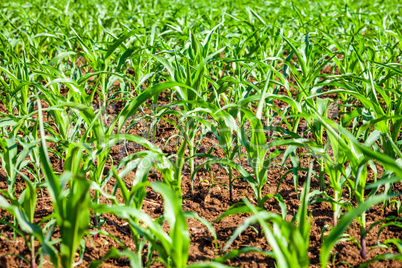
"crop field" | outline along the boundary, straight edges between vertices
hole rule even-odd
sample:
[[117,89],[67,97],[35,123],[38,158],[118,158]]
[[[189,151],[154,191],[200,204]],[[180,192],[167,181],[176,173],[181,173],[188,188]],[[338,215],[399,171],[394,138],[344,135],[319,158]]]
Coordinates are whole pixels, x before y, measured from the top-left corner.
[[0,267],[169,267],[173,268],[242,267],[402,267],[402,3],[398,0],[320,0],[259,1],[255,0],[113,0],[1,0],[0,8]]

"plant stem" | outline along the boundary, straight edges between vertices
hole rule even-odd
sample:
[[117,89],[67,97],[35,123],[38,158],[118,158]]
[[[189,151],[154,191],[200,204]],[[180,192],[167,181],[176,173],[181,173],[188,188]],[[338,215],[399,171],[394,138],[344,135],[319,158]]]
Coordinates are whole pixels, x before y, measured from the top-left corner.
[[[333,226],[334,228],[337,224],[338,217],[337,212],[338,212],[339,206],[338,204],[334,204],[333,222]],[[339,192],[337,191],[335,191],[334,195],[334,199],[335,201],[339,201]]]
[[233,188],[232,175],[233,177],[232,172],[232,168],[229,167],[229,187],[230,197],[230,201],[233,201]]
[[261,188],[263,187],[258,187],[257,200],[258,206],[261,207],[264,205],[259,203],[261,203],[262,190]]
[[294,119],[293,127],[292,131],[296,133],[297,133],[298,127],[300,120],[300,118],[298,117]]
[[366,228],[365,230],[366,222],[366,213],[363,213],[361,217],[362,217],[361,235],[361,256],[364,260],[367,256],[366,247]]
[[31,268],[36,268],[35,257],[35,251],[34,240],[34,236],[31,236]]
[[319,177],[320,191],[324,191],[325,189],[325,183],[324,176],[325,172],[324,159],[320,159],[320,164]]
[[193,144],[189,143],[188,145],[189,149],[190,163],[190,173],[191,175],[194,171],[194,159],[193,154],[194,156],[194,150],[195,152]]
[[[97,212],[95,215],[95,231],[98,231],[99,225],[99,215]],[[99,193],[97,192],[95,192],[95,202],[97,206],[99,203]],[[98,237],[98,234],[95,234],[94,236],[94,240],[96,241]]]
[[62,150],[59,146],[58,151],[60,154],[60,170],[63,171],[64,163],[64,161],[62,153]]
[[363,236],[362,234],[361,239],[361,256],[364,260],[366,257],[366,239],[365,235]]

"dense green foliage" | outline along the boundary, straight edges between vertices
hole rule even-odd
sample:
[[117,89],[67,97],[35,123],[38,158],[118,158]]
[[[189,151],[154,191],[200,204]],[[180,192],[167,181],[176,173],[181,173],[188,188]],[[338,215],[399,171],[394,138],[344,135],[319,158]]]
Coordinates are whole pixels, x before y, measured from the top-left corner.
[[[329,202],[333,208],[333,228],[323,241],[320,258],[322,267],[326,267],[333,247],[355,219],[361,227],[360,245],[362,258],[366,258],[366,210],[378,203],[386,205],[400,204],[393,189],[402,180],[402,63],[402,5],[397,1],[189,1],[181,0],[157,1],[95,0],[73,1],[7,1],[0,2],[0,154],[2,171],[6,174],[8,188],[0,191],[0,206],[14,217],[0,220],[25,239],[32,252],[31,265],[43,263],[45,254],[57,266],[72,267],[77,250],[84,254],[83,237],[93,235],[95,240],[102,227],[102,213],[109,213],[127,221],[137,251],[111,249],[103,259],[91,262],[95,268],[108,258],[128,257],[133,267],[151,266],[156,258],[168,267],[185,267],[188,263],[190,239],[186,218],[197,218],[216,236],[211,223],[193,213],[183,211],[181,184],[184,166],[189,166],[192,181],[197,179],[197,171],[217,163],[226,170],[229,179],[226,186],[233,200],[233,180],[247,180],[255,195],[256,205],[245,198],[217,219],[239,213],[249,213],[250,217],[235,232],[225,247],[225,251],[242,231],[257,222],[273,252],[260,252],[275,259],[279,267],[308,267],[310,223],[307,207],[313,202]],[[286,169],[290,164],[296,193],[300,198],[301,208],[290,222],[286,220],[286,201],[277,193],[263,194],[269,170],[278,165]],[[174,125],[177,134],[170,138],[178,143],[175,155],[169,155],[151,142],[162,119]],[[141,210],[148,186],[163,196],[165,209],[161,217],[154,219]],[[38,223],[33,222],[38,193],[47,192],[53,202],[53,213]],[[141,145],[144,150],[127,155],[118,162],[111,160],[110,151],[123,141]],[[226,260],[247,251],[242,249],[217,256],[211,263],[190,264],[194,267],[223,267]],[[149,120],[149,135],[140,137],[128,133],[142,120]],[[200,143],[207,134],[212,134],[219,143],[208,152],[200,152]],[[266,210],[263,206],[271,196],[279,202],[283,216]],[[309,175],[302,192],[298,192],[299,176],[307,171]],[[15,186],[20,177],[27,186],[21,195],[16,195]],[[149,183],[148,172],[159,172],[162,182]],[[309,157],[310,166],[303,167],[299,160],[301,152]],[[382,246],[401,245],[402,240],[378,241]],[[376,224],[399,225],[401,219],[396,217]],[[60,160],[59,172],[50,160],[50,153]],[[372,260],[390,258],[401,260],[401,255],[387,254]],[[135,170],[135,178],[128,187],[125,177]],[[112,177],[116,182],[113,192],[107,192],[107,186]],[[166,93],[168,104],[159,105],[161,93]],[[218,159],[212,152],[219,148],[225,156]],[[320,188],[310,189],[311,180],[319,181]],[[60,233],[60,240],[52,237],[56,227]],[[39,241],[40,250],[35,252],[34,241]],[[108,113],[108,107],[114,107],[115,114]],[[168,221],[169,232],[161,227]],[[195,158],[205,161],[196,166]],[[100,202],[101,195],[110,202]]]

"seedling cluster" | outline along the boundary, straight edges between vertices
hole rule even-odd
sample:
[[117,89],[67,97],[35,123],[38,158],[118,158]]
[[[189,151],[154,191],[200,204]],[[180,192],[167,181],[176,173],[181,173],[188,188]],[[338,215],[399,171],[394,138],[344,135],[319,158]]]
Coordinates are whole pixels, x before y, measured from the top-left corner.
[[[255,1],[157,0],[153,1],[101,0],[66,1],[22,0],[0,2],[0,246],[20,238],[30,254],[0,253],[2,266],[11,260],[25,262],[34,268],[49,265],[68,268],[79,265],[98,267],[123,257],[131,267],[229,267],[232,260],[240,260],[240,266],[249,267],[250,263],[241,260],[245,253],[261,257],[281,268],[337,265],[346,264],[333,249],[340,242],[350,242],[360,250],[360,266],[365,267],[376,261],[401,262],[402,241],[396,235],[382,239],[384,229],[402,227],[400,196],[402,173],[402,49],[402,5],[397,1],[333,1]],[[210,221],[184,205],[186,201],[197,202],[195,198],[216,188],[229,208]],[[320,237],[318,259],[312,264],[310,240],[315,212],[310,208],[329,205],[332,210]],[[193,230],[204,229],[214,255],[205,259],[192,256]],[[244,218],[224,239],[215,229],[216,223],[240,215]],[[242,233],[250,230],[268,246],[264,248],[235,244]],[[91,258],[88,252],[106,236],[120,246],[112,246],[99,258]],[[125,228],[130,245],[104,227],[111,218],[120,222],[119,228]],[[389,212],[374,222],[366,219],[373,206]],[[45,199],[52,200],[45,216],[37,210]],[[378,229],[377,244],[367,243],[367,234]],[[359,236],[348,235],[348,228],[357,222],[360,230]],[[280,189],[289,183],[293,192],[285,195]],[[372,248],[386,248],[383,254],[369,254]],[[158,207],[157,212],[152,212],[144,207],[147,202]],[[298,208],[291,209],[290,195]],[[272,211],[272,204],[276,204],[280,210]]]

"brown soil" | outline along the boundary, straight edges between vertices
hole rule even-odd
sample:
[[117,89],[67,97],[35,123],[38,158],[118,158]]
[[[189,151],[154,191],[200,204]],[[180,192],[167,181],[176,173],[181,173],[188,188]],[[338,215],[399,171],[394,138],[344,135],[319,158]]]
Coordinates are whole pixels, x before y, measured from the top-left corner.
[[[233,232],[248,216],[243,214],[228,217],[214,224],[215,219],[235,203],[241,201],[241,197],[246,197],[255,205],[254,194],[246,182],[242,180],[236,180],[234,184],[234,201],[229,201],[229,191],[218,183],[228,184],[228,176],[223,168],[216,164],[211,166],[211,170],[200,169],[194,182],[194,191],[192,191],[188,165],[184,169],[182,182],[183,204],[183,209],[193,211],[213,224],[218,238],[218,248],[215,250],[213,237],[203,225],[194,219],[188,219],[188,226],[191,237],[191,241],[189,262],[207,261],[223,253],[222,249]],[[368,257],[364,261],[360,256],[360,249],[352,242],[341,242],[336,245],[333,251],[335,255],[334,261],[335,267],[344,267],[355,266],[376,256],[387,252],[392,253],[398,253],[397,249],[393,247],[387,249],[377,247],[377,235],[380,225],[376,225],[367,236],[367,249],[374,248],[368,252]],[[0,223],[0,267],[26,267],[30,265],[21,258],[30,261],[30,251],[22,237],[14,237],[12,228]],[[316,203],[309,206],[312,223],[309,253],[311,267],[319,267],[319,258],[321,243],[321,232],[326,225],[332,225],[332,207],[327,203]],[[85,237],[85,251],[83,261],[78,267],[88,267],[91,261],[102,258],[111,247],[123,248],[120,244],[106,235],[101,234],[94,242],[89,236]],[[128,249],[135,250],[134,244],[127,223],[113,215],[103,214],[105,222],[102,226],[102,230],[119,239]],[[291,172],[284,179],[279,187],[279,193],[287,203],[287,212],[286,219],[290,221],[297,211],[300,203],[294,188]],[[274,259],[255,253],[248,253],[228,261],[227,265],[245,267],[274,267]],[[253,229],[249,228],[233,243],[230,249],[251,246],[267,251],[271,250],[264,236],[257,235]],[[176,130],[172,124],[161,121],[159,125],[156,137],[151,139],[153,143],[161,147],[166,153],[171,154],[175,152],[175,146],[164,147],[166,140],[175,134]],[[149,188],[142,210],[155,219],[163,213],[163,198]],[[38,192],[38,199],[35,214],[35,224],[52,212],[52,202],[46,191]],[[396,210],[376,205],[367,214],[367,226],[390,215],[398,216]],[[264,189],[263,194],[275,194],[278,183],[287,170],[281,170],[277,167],[273,167],[268,176],[268,182]],[[111,154],[116,163],[127,154],[122,148],[126,147],[129,154],[143,149],[133,144],[117,144]],[[391,238],[402,238],[401,228],[389,227],[380,234],[379,241],[383,241]],[[129,267],[129,261],[125,258],[107,260],[102,267]],[[360,240],[360,228],[356,220],[346,232],[358,241]],[[216,139],[206,136],[201,143],[201,150],[207,151],[217,143]],[[270,212],[281,213],[278,203],[273,199],[269,199],[264,208]],[[371,267],[402,267],[401,263],[394,261],[375,262]],[[127,132],[137,135],[143,135],[145,127],[141,126],[141,122]],[[4,170],[0,168],[0,189],[7,189],[7,183]],[[24,180],[19,179],[16,185],[16,197],[20,195],[25,186]],[[298,189],[300,195],[306,176],[305,172],[299,172],[300,177]],[[52,163],[56,171],[61,171],[58,157],[51,155]],[[309,157],[300,155],[300,166],[309,167]],[[151,182],[161,180],[159,172],[151,172],[149,178]],[[128,185],[132,183],[135,173],[131,172],[125,179]],[[2,219],[13,220],[7,212],[0,210]],[[106,191],[111,192],[116,181],[111,178]],[[318,189],[318,181],[312,180],[312,189]],[[219,157],[223,157],[222,151],[217,149],[213,153]],[[402,185],[399,183],[394,186],[396,191],[402,191]],[[151,267],[164,267],[160,262],[155,262]],[[116,111],[122,108],[122,103],[115,103]],[[212,187],[211,176],[217,185]],[[287,160],[287,168],[291,168],[290,162]],[[54,239],[60,234],[56,230]],[[108,107],[108,112],[116,113]],[[102,198],[100,202],[109,202]],[[344,197],[349,197],[346,190]],[[44,267],[51,267],[48,262]],[[161,105],[166,104],[161,100]]]

